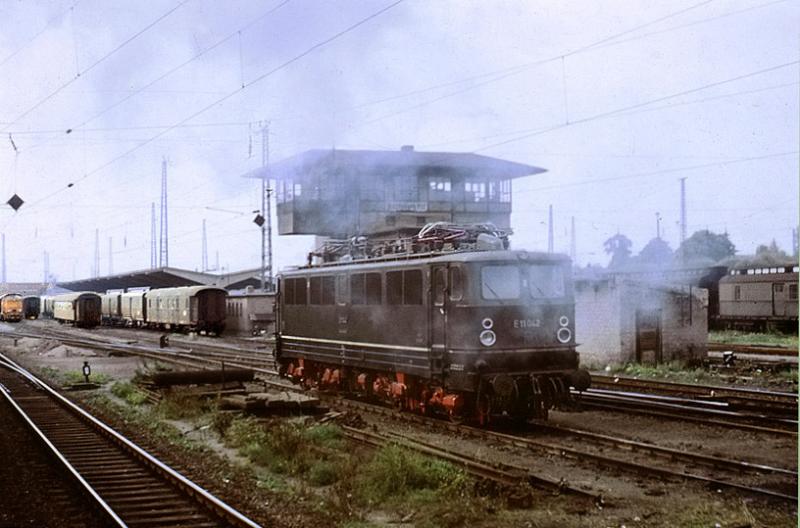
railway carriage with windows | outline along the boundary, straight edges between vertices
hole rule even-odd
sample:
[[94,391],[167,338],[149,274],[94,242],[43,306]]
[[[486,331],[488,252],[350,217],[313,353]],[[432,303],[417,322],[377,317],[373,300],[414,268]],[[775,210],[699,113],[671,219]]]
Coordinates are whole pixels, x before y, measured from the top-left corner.
[[23,314],[24,318],[29,319],[38,319],[40,314],[41,302],[39,296],[27,296],[23,298]]
[[584,391],[590,383],[588,372],[580,369],[574,336],[574,308],[569,259],[559,255],[503,250],[491,250],[385,256],[353,262],[335,262],[283,272],[279,278],[276,355],[282,374],[305,385],[342,389],[385,399],[404,409],[447,414],[455,419],[473,419],[483,424],[495,415],[507,415],[517,419],[546,418],[549,408],[570,399],[570,386]]
[[77,292],[67,294],[59,295],[49,298],[48,302],[52,303],[52,310],[53,318],[62,323],[68,323],[76,326],[89,328],[99,325],[101,321],[101,296],[93,292]]
[[203,286],[188,286],[149,290],[144,296],[145,304],[145,318],[148,326],[169,329],[173,329],[221,334],[225,327],[227,291],[222,288]]
[[777,330],[796,333],[798,328],[798,273],[800,269],[797,265],[785,265],[781,266],[733,269],[719,281],[719,314],[715,321],[716,325],[724,328],[763,331]]

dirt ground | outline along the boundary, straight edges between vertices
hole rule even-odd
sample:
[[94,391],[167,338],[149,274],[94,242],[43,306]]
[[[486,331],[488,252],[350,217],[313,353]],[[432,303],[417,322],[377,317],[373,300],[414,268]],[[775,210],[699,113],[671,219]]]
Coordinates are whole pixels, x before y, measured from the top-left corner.
[[[534,473],[602,494],[607,503],[602,507],[570,497],[535,492],[531,508],[487,507],[486,519],[473,525],[511,527],[594,527],[667,526],[728,527],[797,526],[797,510],[794,505],[748,497],[729,490],[711,490],[693,483],[639,476],[501,445],[440,433],[392,422],[389,427],[404,434],[504,463],[524,466]],[[223,444],[209,427],[200,428],[190,420],[173,420],[170,424],[181,430],[185,438],[201,445],[208,455],[199,457],[190,450],[183,456],[181,450],[164,444],[164,439],[147,438],[141,431],[130,431],[144,442],[153,445],[170,460],[226,499],[261,521],[274,526],[328,526],[331,519],[313,508],[298,508],[298,504],[282,504],[289,500],[305,505],[326,492],[326,488],[314,489],[304,482],[292,483],[292,493],[276,493],[260,484],[272,477],[252,465],[235,450]],[[674,448],[696,450],[705,454],[793,469],[797,468],[797,437],[774,437],[766,434],[704,426],[692,423],[610,412],[587,411],[583,412],[553,412],[550,417],[553,424],[613,435]],[[79,371],[84,361],[89,361],[93,372],[120,381],[128,380],[152,363],[129,357],[103,357],[92,351],[63,346],[51,341],[23,338],[14,343],[8,339],[0,339],[0,347],[29,367],[45,368],[45,373]],[[417,520],[401,512],[386,511],[377,504],[374,511],[365,515],[364,520],[342,523],[348,527],[437,525]],[[387,426],[384,419],[364,415],[362,419],[377,426]],[[126,428],[124,417],[106,416],[111,421]]]

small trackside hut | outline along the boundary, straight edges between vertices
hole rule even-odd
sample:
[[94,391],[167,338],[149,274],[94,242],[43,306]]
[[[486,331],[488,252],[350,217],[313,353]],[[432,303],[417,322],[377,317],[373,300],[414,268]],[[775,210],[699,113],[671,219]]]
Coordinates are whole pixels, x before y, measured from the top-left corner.
[[[341,261],[287,271],[279,276],[276,357],[283,375],[311,386],[351,390],[390,401],[401,408],[426,412],[440,412],[457,419],[468,418],[485,424],[492,416],[507,415],[518,419],[545,418],[550,408],[569,399],[569,386],[583,390],[589,386],[588,372],[580,370],[574,339],[574,312],[569,259],[561,255],[504,250],[504,244],[491,244],[488,251],[468,249],[463,244],[455,251],[452,238],[441,250],[407,254],[391,253],[352,262]],[[428,249],[439,246],[429,240]],[[451,234],[460,230],[449,225]],[[422,232],[431,233],[430,225]],[[392,242],[394,252],[398,242]]]

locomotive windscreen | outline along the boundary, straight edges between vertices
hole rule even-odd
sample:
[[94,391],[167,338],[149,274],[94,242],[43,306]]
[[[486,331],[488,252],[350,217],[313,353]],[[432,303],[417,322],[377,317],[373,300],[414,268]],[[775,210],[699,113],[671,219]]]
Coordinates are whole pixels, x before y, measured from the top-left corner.
[[563,269],[560,264],[534,264],[518,265],[487,265],[482,267],[481,274],[482,297],[486,300],[506,300],[519,299],[523,293],[535,299],[544,299],[559,298],[565,296],[565,285]]

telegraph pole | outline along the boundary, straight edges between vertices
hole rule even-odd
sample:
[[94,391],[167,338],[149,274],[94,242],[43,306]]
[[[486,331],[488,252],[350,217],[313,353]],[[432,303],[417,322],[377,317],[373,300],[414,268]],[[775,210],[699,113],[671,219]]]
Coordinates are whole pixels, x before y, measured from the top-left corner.
[[656,220],[656,238],[659,239],[661,238],[660,233],[660,228],[661,216],[659,212],[655,212]]
[[94,267],[94,277],[96,278],[100,276],[100,259],[99,236],[99,229],[96,229],[95,238],[95,244]]
[[680,206],[680,241],[681,245],[685,242],[687,235],[687,223],[686,200],[685,185],[686,177],[682,177],[684,178],[680,178],[681,185]]
[[156,226],[156,220],[155,203],[151,201],[151,235],[150,268],[154,270],[157,266],[157,249]]
[[2,235],[2,282],[4,285],[7,281],[6,268],[6,253],[5,236],[5,232]]
[[575,222],[575,218],[573,215],[571,218],[571,227],[570,250],[570,255],[572,262],[573,266],[576,265],[576,255],[577,257],[576,248],[576,239]]
[[160,234],[159,267],[169,267],[168,237],[168,212],[167,189],[167,159],[163,157],[162,164],[161,199]]
[[554,233],[553,228],[554,230],[553,219],[553,206],[549,204],[548,227],[548,253],[554,253]]
[[207,240],[206,223],[206,219],[202,219],[202,248],[201,267],[201,271],[204,272],[208,270],[208,255]]
[[112,242],[113,238],[109,236],[108,241],[108,274],[109,276],[113,275],[113,255]]
[[[271,188],[269,188],[268,174],[268,170],[264,172],[261,181],[261,211],[263,216],[265,216],[265,221],[261,226],[261,287],[262,291],[267,291],[267,284],[269,284],[269,291],[272,290],[273,277],[272,262],[272,241],[271,218]],[[269,164],[269,121],[266,121],[262,127],[262,168],[268,168]]]

